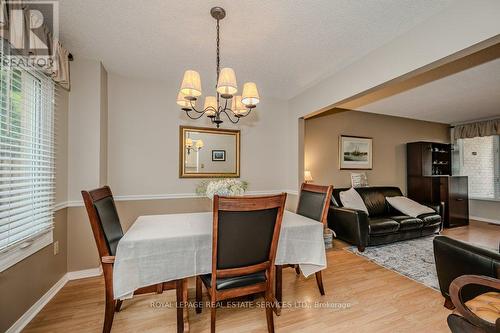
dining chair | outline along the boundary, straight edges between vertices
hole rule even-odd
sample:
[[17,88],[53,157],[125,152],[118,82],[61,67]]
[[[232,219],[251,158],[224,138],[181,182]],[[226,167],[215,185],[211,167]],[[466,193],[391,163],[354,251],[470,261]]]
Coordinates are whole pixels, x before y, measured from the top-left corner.
[[[298,204],[296,214],[301,215],[317,221],[323,224],[325,230],[327,226],[327,217],[331,199],[333,188],[332,186],[325,186],[303,183],[300,191]],[[276,297],[279,304],[282,302],[282,269],[290,267],[295,269],[297,275],[300,275],[300,270],[299,265],[277,265],[276,270]],[[325,295],[321,271],[315,273],[316,281],[321,295]]]
[[[122,304],[121,300],[115,301],[113,293],[113,267],[118,243],[123,236],[123,232],[111,190],[108,186],[89,191],[81,191],[102,265],[103,272],[105,283],[105,315],[102,333],[110,333],[115,312],[119,312]],[[141,288],[134,291],[134,295],[149,293],[155,293],[160,294],[165,290],[176,289],[177,295],[177,301],[179,301],[184,287],[181,280],[176,280],[157,284]],[[177,328],[178,332],[183,332],[183,309],[177,306]]]
[[216,310],[217,302],[229,299],[260,293],[264,293],[266,315],[268,332],[274,332],[273,306],[275,302],[272,290],[274,279],[274,265],[286,197],[286,192],[280,195],[251,197],[224,197],[214,196],[213,205],[212,273],[196,277],[196,312],[201,313],[202,283],[206,287],[210,299],[211,317],[211,332],[215,333],[216,321]]
[[[450,286],[449,291],[452,302],[455,307],[455,311],[449,315],[447,319],[448,325],[452,333],[496,333],[500,332],[500,280],[488,276],[470,275],[463,275],[453,280]],[[462,291],[472,285],[484,288],[484,292],[470,299],[465,298]]]

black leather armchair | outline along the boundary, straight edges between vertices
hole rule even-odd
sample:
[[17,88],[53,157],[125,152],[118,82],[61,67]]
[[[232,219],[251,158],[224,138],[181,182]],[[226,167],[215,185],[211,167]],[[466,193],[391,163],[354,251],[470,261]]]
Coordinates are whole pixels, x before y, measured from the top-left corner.
[[[454,307],[450,300],[450,295],[449,291],[452,281],[461,276],[468,275],[477,275],[490,277],[499,279],[500,275],[500,253],[498,253],[481,248],[444,236],[439,236],[434,239],[434,253],[437,273],[441,292],[445,299],[445,305],[448,309]],[[473,284],[465,286],[461,292],[461,296],[464,302],[491,290],[486,287]]]
[[332,195],[332,202],[328,216],[328,225],[330,229],[334,230],[338,238],[357,246],[360,251],[364,251],[365,247],[373,245],[377,245],[434,234],[440,231],[442,227],[442,218],[440,214],[444,211],[440,205],[428,206],[435,209],[436,213],[424,214],[415,218],[406,215],[394,209],[386,202],[385,197],[402,196],[400,189],[396,187],[366,187],[364,188],[356,188],[367,208],[368,214],[363,211],[344,208],[341,203],[339,193],[348,190],[347,188],[334,189]]

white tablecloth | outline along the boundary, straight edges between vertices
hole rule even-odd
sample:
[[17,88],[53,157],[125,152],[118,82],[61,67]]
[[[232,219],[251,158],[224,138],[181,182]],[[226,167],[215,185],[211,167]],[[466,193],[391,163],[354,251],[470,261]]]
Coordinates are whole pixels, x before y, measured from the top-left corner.
[[[212,212],[205,213],[174,214],[162,215],[140,216],[123,237],[118,244],[114,266],[113,283],[115,299],[123,299],[130,298],[135,290],[141,287],[172,280],[194,276],[211,272],[212,242]],[[326,267],[326,257],[323,239],[323,225],[311,219],[286,211],[284,214],[275,264],[299,264],[302,272],[306,277]]]

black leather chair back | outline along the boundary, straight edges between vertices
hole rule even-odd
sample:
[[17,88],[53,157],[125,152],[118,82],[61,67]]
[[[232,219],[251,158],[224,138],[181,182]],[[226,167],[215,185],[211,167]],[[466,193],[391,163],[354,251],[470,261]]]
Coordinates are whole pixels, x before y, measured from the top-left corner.
[[[364,187],[356,188],[356,190],[360,195],[367,208],[368,212],[371,217],[386,215],[391,214],[397,214],[398,212],[393,210],[387,203],[385,199],[386,197],[401,196],[403,195],[401,191],[398,187],[380,186],[374,186],[372,187]],[[339,193],[343,191],[349,190],[349,188],[335,188],[332,195],[334,199],[333,204],[339,207],[343,207],[342,206]]]
[[108,186],[106,186],[89,191],[81,191],[94,237],[98,250],[100,256],[115,256],[118,243],[123,236],[123,232],[111,190]]
[[225,269],[249,266],[261,263],[268,261],[273,237],[275,224],[279,210],[278,208],[271,208],[271,209],[243,211],[219,211],[218,216],[217,262],[217,269]]
[[123,236],[123,232],[117,211],[115,205],[112,195],[104,198],[94,202],[94,207],[96,210],[99,219],[100,225],[104,234],[105,239],[109,252],[112,256],[116,255],[116,249],[119,241]]
[[322,216],[324,205],[326,204],[325,200],[327,193],[321,193],[304,190],[301,190],[299,200],[299,204],[296,213],[303,216],[322,222]]

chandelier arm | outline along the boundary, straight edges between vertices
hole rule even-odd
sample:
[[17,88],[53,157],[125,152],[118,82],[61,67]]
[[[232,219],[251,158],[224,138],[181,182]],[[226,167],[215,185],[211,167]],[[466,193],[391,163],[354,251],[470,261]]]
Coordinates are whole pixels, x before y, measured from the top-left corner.
[[221,110],[221,114],[222,113],[226,114],[226,117],[234,124],[238,123],[240,119],[239,117],[236,117],[236,120],[233,120],[229,114],[227,113],[225,109]]
[[191,109],[197,113],[202,114],[202,115],[207,111],[206,109],[202,110],[197,110],[194,105],[192,99],[190,102]]
[[241,117],[245,117],[249,115],[252,111],[254,109],[247,109],[247,112],[244,114],[240,114]]
[[198,116],[194,116],[194,117],[190,115],[190,112],[189,114],[190,111],[185,111],[187,116],[191,119],[196,120],[201,118],[205,113],[206,112],[201,112],[195,111],[199,114]]

